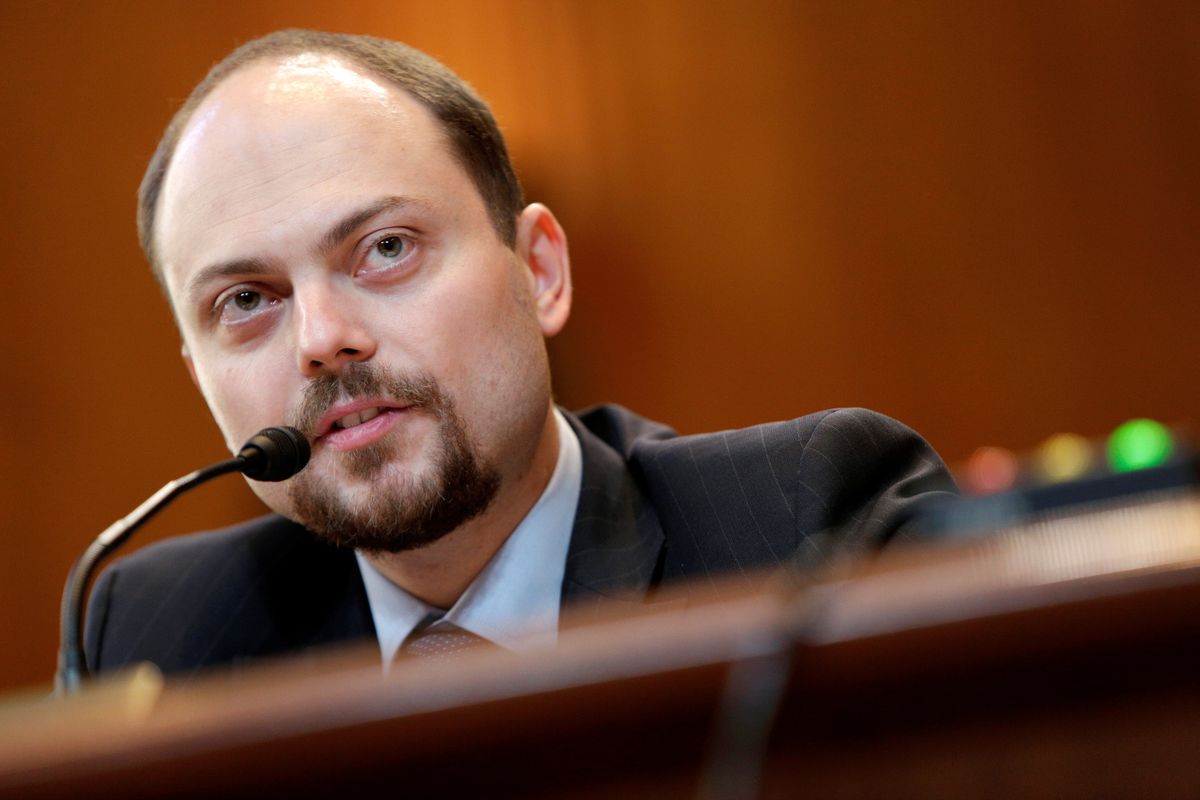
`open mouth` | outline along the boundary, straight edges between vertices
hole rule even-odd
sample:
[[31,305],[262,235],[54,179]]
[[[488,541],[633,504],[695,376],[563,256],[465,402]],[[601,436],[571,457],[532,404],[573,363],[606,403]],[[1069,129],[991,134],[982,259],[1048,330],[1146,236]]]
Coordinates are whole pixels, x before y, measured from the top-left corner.
[[380,439],[391,431],[394,425],[403,418],[408,407],[370,406],[346,413],[329,422],[325,433],[317,437],[317,441],[336,450],[349,450],[364,446]]
[[344,430],[355,427],[368,421],[378,416],[385,411],[394,409],[387,409],[380,407],[372,407],[348,414],[334,421],[331,426],[330,431]]

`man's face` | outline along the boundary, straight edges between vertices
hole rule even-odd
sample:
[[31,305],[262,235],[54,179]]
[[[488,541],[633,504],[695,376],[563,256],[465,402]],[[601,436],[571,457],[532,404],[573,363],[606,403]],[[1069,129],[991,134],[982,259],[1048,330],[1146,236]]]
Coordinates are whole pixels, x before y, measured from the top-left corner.
[[[163,188],[158,213],[157,250],[193,372],[231,451],[263,426],[294,423],[315,440],[311,465],[288,485],[251,484],[271,508],[308,524],[351,527],[396,507],[423,509],[465,482],[467,517],[483,509],[494,492],[521,480],[544,438],[549,404],[549,378],[542,335],[546,331],[538,270],[498,239],[481,198],[430,113],[406,93],[328,56],[305,55],[249,66],[224,81],[198,108],[181,138]],[[350,542],[370,548],[381,546],[369,538]],[[457,524],[451,514],[432,527]]]

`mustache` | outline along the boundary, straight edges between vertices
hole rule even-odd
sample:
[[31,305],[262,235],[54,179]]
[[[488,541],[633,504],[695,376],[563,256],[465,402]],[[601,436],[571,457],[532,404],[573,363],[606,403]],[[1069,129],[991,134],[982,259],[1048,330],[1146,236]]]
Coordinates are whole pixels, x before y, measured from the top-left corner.
[[447,397],[435,379],[426,373],[394,373],[372,364],[356,362],[350,364],[337,374],[324,375],[314,378],[306,385],[299,403],[287,422],[311,439],[320,418],[336,403],[361,397],[375,397],[433,411],[440,420],[449,406]]

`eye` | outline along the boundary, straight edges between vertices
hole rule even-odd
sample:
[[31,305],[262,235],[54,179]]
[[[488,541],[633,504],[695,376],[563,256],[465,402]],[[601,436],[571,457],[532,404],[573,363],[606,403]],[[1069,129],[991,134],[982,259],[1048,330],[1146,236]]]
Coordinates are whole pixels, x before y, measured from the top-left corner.
[[398,273],[397,275],[406,274],[413,261],[416,245],[412,237],[394,232],[384,232],[376,238],[370,240],[357,270],[362,275]]
[[275,298],[258,290],[244,287],[235,287],[220,295],[214,304],[214,309],[223,324],[230,325],[242,323],[263,313],[277,302]]
[[382,257],[389,259],[397,259],[403,255],[408,247],[408,243],[399,236],[390,236],[376,243],[375,249]]
[[258,307],[262,300],[260,293],[249,291],[242,291],[235,294],[232,299],[233,304],[243,311],[251,311]]

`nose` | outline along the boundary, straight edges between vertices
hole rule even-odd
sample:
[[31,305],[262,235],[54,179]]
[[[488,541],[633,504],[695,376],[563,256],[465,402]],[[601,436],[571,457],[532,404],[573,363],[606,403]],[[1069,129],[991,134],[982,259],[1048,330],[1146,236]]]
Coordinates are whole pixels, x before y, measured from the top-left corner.
[[293,298],[297,341],[296,352],[300,372],[307,377],[338,373],[349,363],[366,361],[374,356],[377,346],[376,340],[362,319],[352,298],[328,285],[298,288]]

